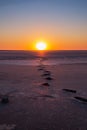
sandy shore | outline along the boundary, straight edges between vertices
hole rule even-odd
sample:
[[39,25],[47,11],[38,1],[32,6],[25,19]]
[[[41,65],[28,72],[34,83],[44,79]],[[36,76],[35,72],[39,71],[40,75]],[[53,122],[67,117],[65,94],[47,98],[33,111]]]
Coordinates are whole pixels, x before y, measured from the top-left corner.
[[[7,95],[9,99],[9,103],[5,104],[0,103],[0,128],[1,128],[3,124],[10,125],[14,124],[15,126],[16,124],[16,130],[87,130],[87,103],[83,101],[79,101],[73,97],[79,96],[83,97],[87,99],[87,65],[83,64],[76,64],[74,65],[69,65],[47,66],[43,66],[45,67],[37,66],[27,66],[5,65],[0,65],[0,100],[1,102],[3,95]],[[67,89],[65,88],[76,90],[76,93],[64,91],[63,89]],[[43,76],[48,72],[45,71],[49,71],[51,73],[47,76]],[[53,80],[49,80],[45,79],[50,76]],[[43,83],[48,83],[48,85],[47,85]]]

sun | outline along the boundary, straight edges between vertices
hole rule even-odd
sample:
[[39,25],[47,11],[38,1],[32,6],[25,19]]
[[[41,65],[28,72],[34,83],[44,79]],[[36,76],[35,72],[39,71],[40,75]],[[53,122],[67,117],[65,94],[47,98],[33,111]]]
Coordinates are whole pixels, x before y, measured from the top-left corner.
[[45,42],[40,42],[36,43],[36,48],[39,50],[46,50],[47,45],[46,44]]

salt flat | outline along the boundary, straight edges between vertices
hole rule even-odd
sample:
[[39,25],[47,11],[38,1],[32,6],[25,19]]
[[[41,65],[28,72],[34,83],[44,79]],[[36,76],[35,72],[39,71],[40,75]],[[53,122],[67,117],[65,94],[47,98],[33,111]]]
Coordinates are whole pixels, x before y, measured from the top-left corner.
[[[74,98],[74,97],[78,96],[82,96],[86,98],[87,98],[87,66],[83,64],[75,64],[73,65],[60,65],[48,66],[44,66],[42,70],[38,70],[40,66],[20,66],[14,65],[0,65],[0,101],[2,100],[3,96],[7,95],[9,99],[9,103],[6,104],[0,103],[0,126],[4,124],[9,125],[13,124],[16,126],[15,129],[20,130],[73,130],[86,130],[87,128],[87,103],[83,101],[80,101]],[[46,80],[42,75],[46,73],[46,71],[50,71],[50,76],[54,79],[52,80]],[[68,92],[63,91],[63,89],[69,89],[76,90],[76,93]],[[43,84],[48,82],[49,86],[44,86]]]

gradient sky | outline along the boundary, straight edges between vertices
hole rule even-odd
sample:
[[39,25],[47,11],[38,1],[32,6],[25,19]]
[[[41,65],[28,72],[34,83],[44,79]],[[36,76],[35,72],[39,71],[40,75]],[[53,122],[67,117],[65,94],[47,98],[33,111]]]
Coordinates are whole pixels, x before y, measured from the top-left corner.
[[65,50],[74,50],[72,49],[79,50],[83,50],[83,49],[87,50],[87,0],[0,0],[0,49],[6,49],[8,50],[12,49],[13,50],[17,49],[18,50],[23,49],[21,50],[35,49],[35,43],[38,41],[44,41],[48,43],[48,49]]

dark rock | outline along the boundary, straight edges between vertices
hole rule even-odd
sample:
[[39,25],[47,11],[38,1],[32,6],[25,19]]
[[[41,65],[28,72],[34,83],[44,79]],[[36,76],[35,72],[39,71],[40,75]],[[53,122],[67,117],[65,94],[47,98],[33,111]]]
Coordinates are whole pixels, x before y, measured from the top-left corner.
[[49,76],[51,75],[46,73],[41,76]]
[[37,70],[44,70],[41,68],[39,69]]
[[51,95],[43,95],[43,97],[51,98],[55,98]]
[[48,74],[52,73],[49,71],[45,71],[45,73],[50,73]]
[[54,79],[50,77],[48,77],[44,79],[48,80],[52,80]]
[[74,97],[75,99],[85,102],[87,102],[87,98],[80,97],[76,96],[78,97]]
[[49,83],[44,83],[41,85],[46,86],[50,86]]
[[6,96],[4,97],[2,97],[1,102],[3,104],[7,104],[9,101],[8,97]]
[[67,89],[63,89],[63,91],[69,92],[76,93],[76,90]]

